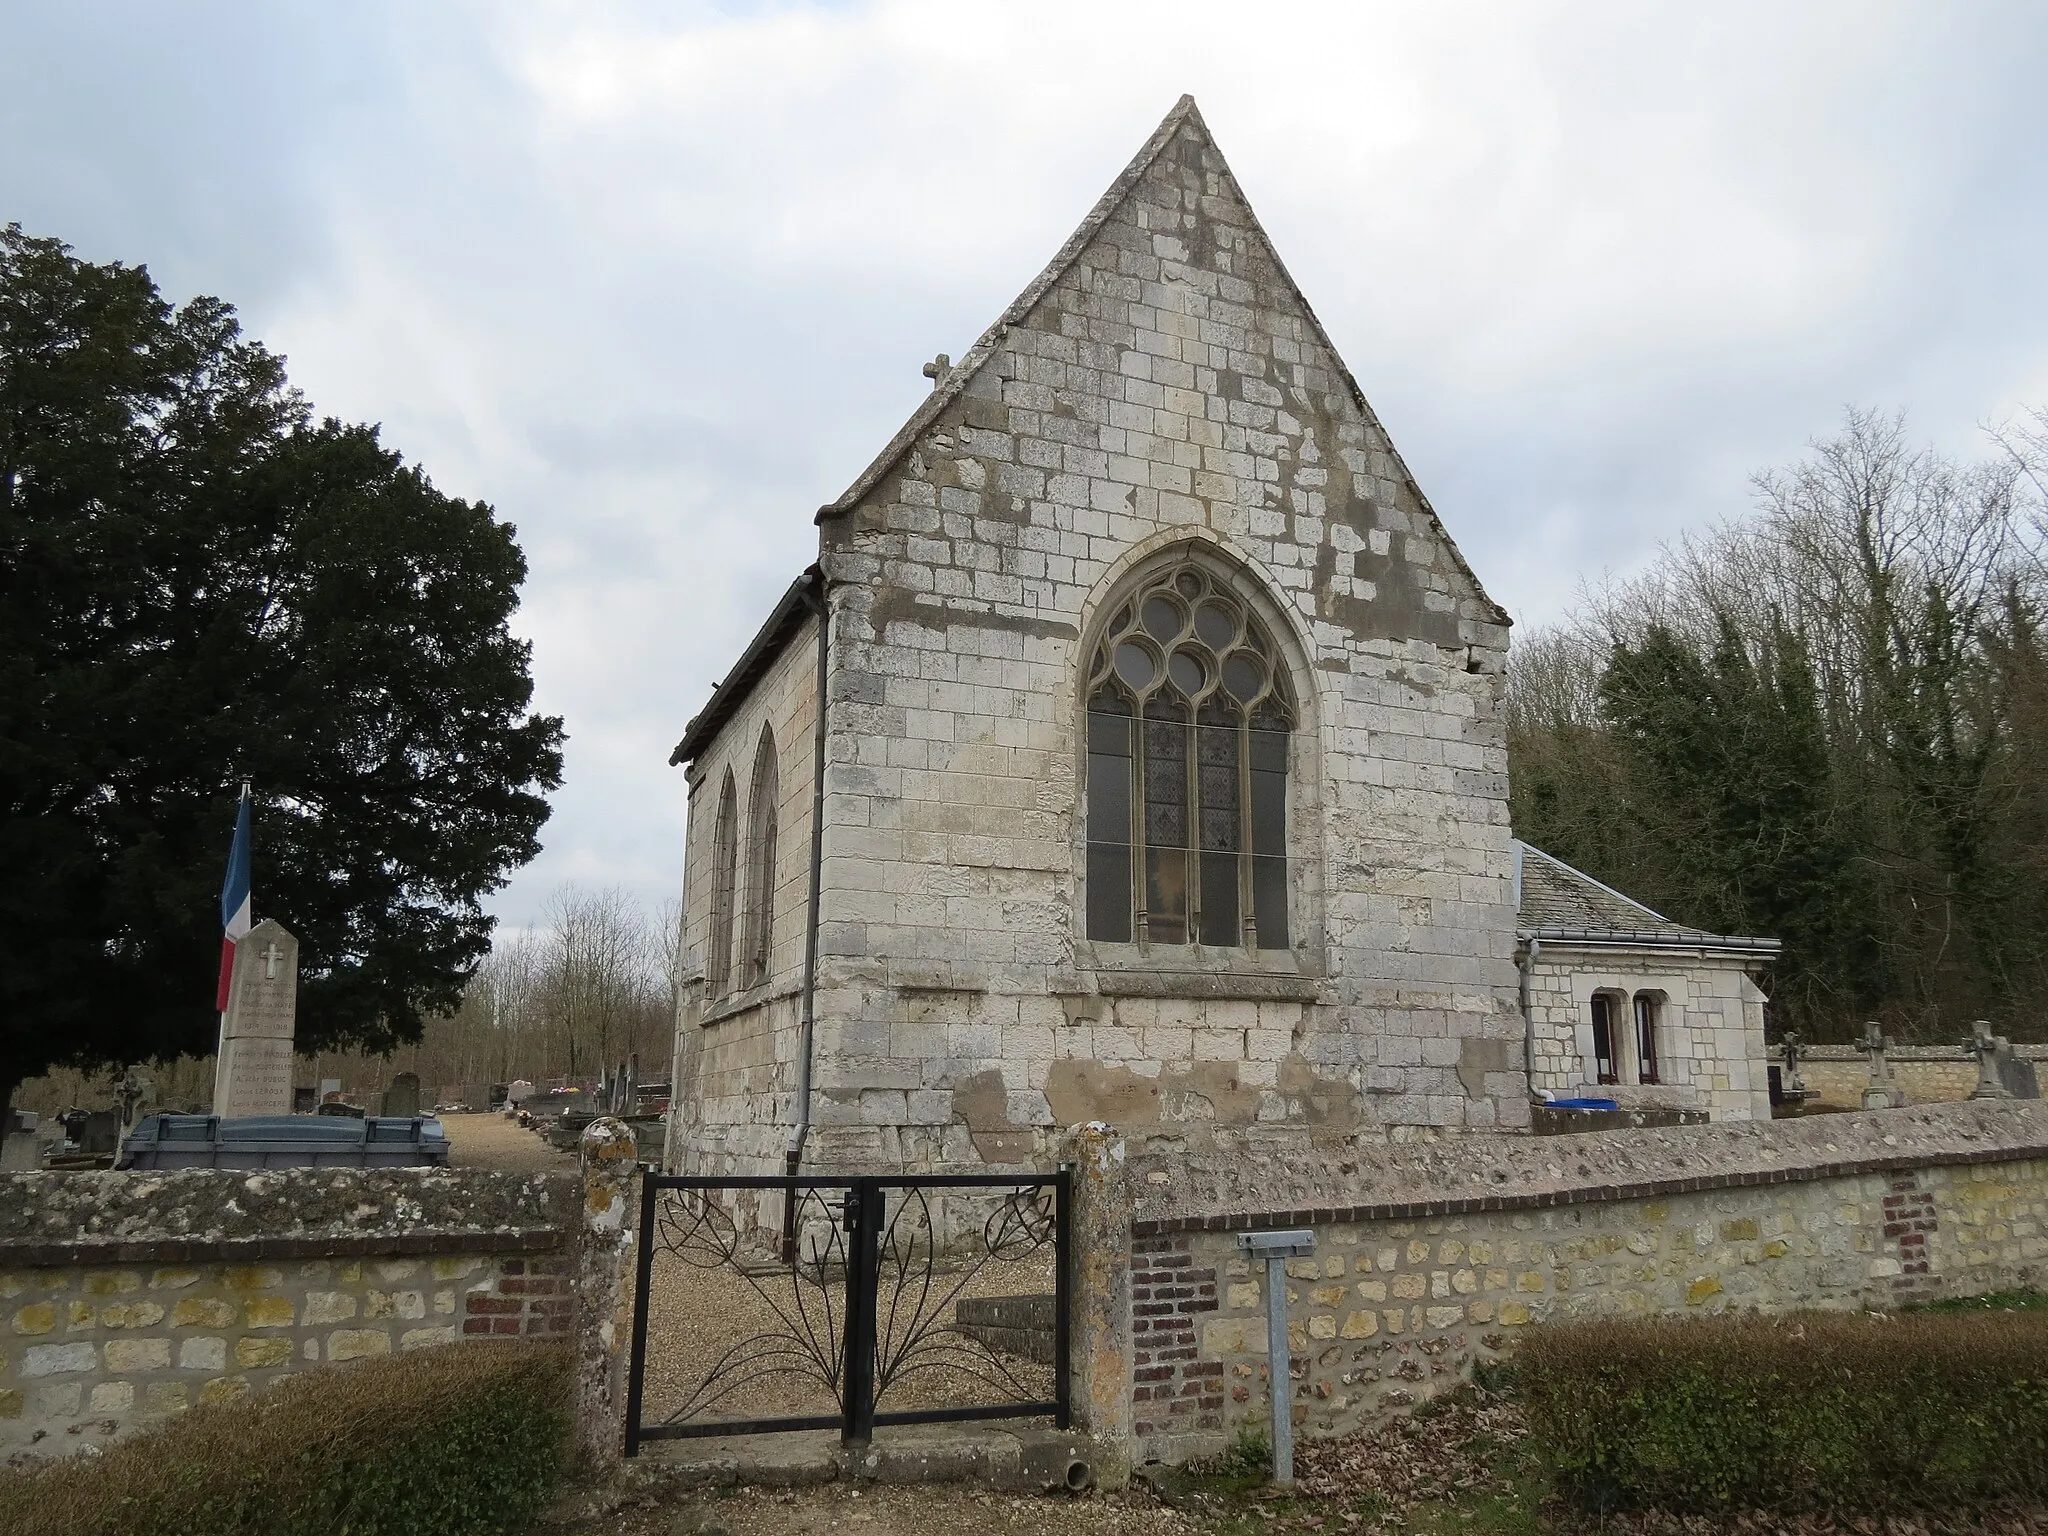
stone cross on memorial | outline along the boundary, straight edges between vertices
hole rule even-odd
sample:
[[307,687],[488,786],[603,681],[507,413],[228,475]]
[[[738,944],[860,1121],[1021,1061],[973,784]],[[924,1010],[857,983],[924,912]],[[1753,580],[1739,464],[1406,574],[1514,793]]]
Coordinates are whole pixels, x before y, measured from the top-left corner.
[[1993,1036],[1989,1022],[1981,1019],[1972,1024],[1972,1034],[1963,1041],[1963,1050],[1977,1058],[1980,1080],[1969,1097],[1973,1099],[1999,1099],[2010,1097],[1998,1071],[1998,1057],[2005,1042]]
[[222,1117],[291,1114],[298,947],[297,939],[274,920],[259,921],[237,945],[227,1010],[223,1015],[212,1112]]

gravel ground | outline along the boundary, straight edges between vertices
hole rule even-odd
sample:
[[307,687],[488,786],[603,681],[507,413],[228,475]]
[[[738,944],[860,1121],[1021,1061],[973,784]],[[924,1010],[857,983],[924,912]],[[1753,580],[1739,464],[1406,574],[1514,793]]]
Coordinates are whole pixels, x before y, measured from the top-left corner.
[[681,1502],[623,1510],[603,1521],[552,1527],[557,1536],[820,1536],[837,1532],[847,1536],[1099,1536],[1193,1536],[1210,1528],[1142,1494],[1044,1497],[1011,1495],[944,1486],[867,1488],[832,1483],[822,1487],[783,1491],[747,1487],[697,1495]]
[[450,1165],[515,1173],[573,1171],[578,1165],[573,1154],[557,1152],[532,1131],[519,1126],[516,1121],[495,1113],[452,1113],[439,1118],[450,1144]]

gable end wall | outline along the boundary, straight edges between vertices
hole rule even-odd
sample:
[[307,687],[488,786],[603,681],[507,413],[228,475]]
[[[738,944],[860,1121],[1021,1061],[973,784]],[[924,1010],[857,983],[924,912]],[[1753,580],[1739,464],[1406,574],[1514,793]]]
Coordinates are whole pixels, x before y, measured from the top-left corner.
[[[1506,620],[1475,584],[1330,352],[1197,119],[1184,122],[1127,198],[900,461],[848,514],[824,521],[823,560],[835,613],[818,1017],[819,1157],[867,1165],[1041,1159],[1055,1127],[1100,1117],[1155,1145],[1527,1125],[1513,952],[1502,691]],[[1142,554],[1181,539],[1206,539],[1263,577],[1295,626],[1305,705],[1296,748],[1291,833],[1309,940],[1263,1000],[1227,977],[1166,984],[1141,997],[1099,965],[1079,931],[1076,666],[1105,583]]]

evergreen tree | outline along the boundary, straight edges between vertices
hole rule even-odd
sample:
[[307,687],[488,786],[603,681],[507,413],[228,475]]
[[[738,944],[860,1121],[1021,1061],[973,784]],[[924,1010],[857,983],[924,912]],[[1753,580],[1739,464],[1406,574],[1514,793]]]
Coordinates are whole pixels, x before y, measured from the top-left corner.
[[313,418],[274,355],[241,335],[231,307],[204,297],[173,310],[141,267],[91,264],[12,225],[0,232],[0,869],[0,1108],[18,1081],[56,1065],[97,1066],[211,1050],[220,927],[217,898],[237,789],[246,778],[256,793],[256,913],[281,920],[301,938],[300,1048],[388,1044],[417,1037],[425,1013],[452,1009],[489,942],[480,900],[532,855],[560,769],[560,720],[531,714],[528,650],[506,627],[526,570],[512,530],[484,505],[447,497],[366,427]]

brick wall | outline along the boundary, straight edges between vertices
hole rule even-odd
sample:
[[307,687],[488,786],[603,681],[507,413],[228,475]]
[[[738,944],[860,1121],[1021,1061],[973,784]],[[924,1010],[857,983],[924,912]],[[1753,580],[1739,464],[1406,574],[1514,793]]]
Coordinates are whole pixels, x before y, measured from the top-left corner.
[[1161,1236],[1134,1240],[1131,1281],[1131,1338],[1133,1430],[1139,1437],[1174,1436],[1219,1432],[1223,1426],[1223,1364],[1199,1357],[1198,1320],[1218,1308],[1218,1276],[1215,1267],[1197,1267],[1188,1236]]
[[1213,1452],[1269,1413],[1266,1270],[1237,1249],[1239,1231],[1310,1227],[1318,1251],[1286,1264],[1286,1303],[1298,1427],[1310,1436],[1346,1433],[1408,1409],[1468,1378],[1475,1363],[1510,1349],[1519,1330],[1548,1322],[1625,1316],[1894,1307],[1931,1299],[2048,1284],[2048,1126],[2037,1103],[1926,1106],[1802,1120],[1595,1133],[1560,1141],[1470,1137],[1290,1161],[1133,1158],[1129,1367],[1131,1458],[1176,1461]]
[[508,1258],[498,1262],[493,1278],[464,1292],[461,1332],[466,1335],[565,1337],[571,1332],[574,1307],[572,1265],[567,1257]]

